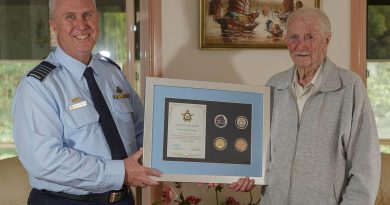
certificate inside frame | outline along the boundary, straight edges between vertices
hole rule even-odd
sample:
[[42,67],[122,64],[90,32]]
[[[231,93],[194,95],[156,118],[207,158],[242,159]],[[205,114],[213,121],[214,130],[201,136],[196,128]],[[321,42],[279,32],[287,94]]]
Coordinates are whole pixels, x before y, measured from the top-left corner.
[[[187,182],[222,183],[232,183],[243,177],[249,177],[255,180],[255,184],[263,185],[268,183],[266,179],[269,160],[270,92],[266,86],[256,86],[222,83],[147,77],[146,81],[145,100],[144,147],[144,166],[155,168],[162,172],[162,177],[153,179],[160,181]],[[184,151],[179,154],[172,152],[178,147],[172,148],[172,136],[177,136],[177,127],[172,125],[172,116],[178,116],[173,121],[191,121],[196,124],[191,125],[195,134],[185,134],[185,137],[195,136],[196,140],[192,139],[188,141],[196,147],[187,148],[185,143],[177,145]],[[228,132],[233,136],[222,136],[218,132],[230,126]],[[231,112],[217,114],[219,107],[224,107]],[[184,111],[174,111],[184,105],[191,108]],[[240,109],[247,110],[249,106],[249,113],[242,114],[246,117],[240,115]],[[234,157],[225,157],[230,155],[234,153]],[[199,120],[198,116],[206,116]],[[215,132],[218,134],[209,134]]]

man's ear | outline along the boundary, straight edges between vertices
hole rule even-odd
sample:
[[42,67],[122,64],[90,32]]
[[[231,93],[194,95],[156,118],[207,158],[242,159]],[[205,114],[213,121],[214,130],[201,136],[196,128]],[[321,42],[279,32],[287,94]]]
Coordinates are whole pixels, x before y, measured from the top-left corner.
[[332,33],[330,32],[326,34],[326,44],[330,44],[329,43],[331,39]]
[[49,24],[51,29],[57,34],[58,34],[57,26],[54,20],[53,19],[49,19]]

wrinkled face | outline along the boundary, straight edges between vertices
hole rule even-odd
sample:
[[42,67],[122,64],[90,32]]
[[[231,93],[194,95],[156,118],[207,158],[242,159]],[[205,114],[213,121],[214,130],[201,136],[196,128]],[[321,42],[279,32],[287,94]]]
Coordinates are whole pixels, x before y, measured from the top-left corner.
[[289,52],[292,59],[294,63],[298,68],[305,69],[317,69],[322,63],[326,55],[327,50],[331,36],[331,33],[321,33],[320,20],[319,16],[293,16],[293,18],[289,20],[287,32],[286,37],[286,41]]
[[59,45],[68,55],[86,64],[89,62],[92,50],[97,41],[99,33],[98,20],[98,15],[96,7],[92,0],[58,0],[54,8],[53,15],[49,22],[51,27],[56,34]]

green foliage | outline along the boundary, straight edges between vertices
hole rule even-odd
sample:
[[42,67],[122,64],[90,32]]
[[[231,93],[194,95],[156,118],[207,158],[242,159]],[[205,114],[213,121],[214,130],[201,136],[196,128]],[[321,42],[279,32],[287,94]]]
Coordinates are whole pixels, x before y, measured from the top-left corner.
[[[40,62],[35,60],[29,61],[22,61],[0,61],[0,144],[8,144],[13,143],[12,130],[12,120],[11,111],[12,101],[18,84],[21,78],[26,72],[30,70]],[[0,158],[4,158],[17,155],[14,148],[4,147],[0,149]]]
[[380,139],[381,138],[389,138],[390,136],[390,85],[389,81],[390,77],[390,63],[380,62],[382,63],[368,63],[368,68],[370,72],[370,76],[367,79],[368,94],[374,111]]
[[13,146],[12,148],[0,148],[0,160],[3,159],[4,159],[16,156],[17,155],[16,150]]
[[0,62],[0,90],[1,94],[0,101],[0,142],[12,142],[12,135],[11,131],[12,125],[11,112],[12,100],[21,77],[29,70],[39,63],[37,61],[23,62],[18,61],[16,62],[9,61],[11,62]]
[[124,68],[126,60],[127,52],[127,43],[126,30],[127,30],[125,22],[126,22],[126,16],[125,12],[118,11],[116,8],[112,7],[102,7],[98,9],[101,13],[100,24],[101,29],[100,30],[100,37],[94,50],[94,53],[99,52],[105,50],[109,51],[111,55],[110,58],[116,62],[122,68]]
[[368,16],[367,21],[367,59],[390,59],[390,5],[386,5],[376,6],[372,5],[368,6],[367,15]]
[[380,150],[383,154],[384,153],[390,154],[390,145],[382,145],[380,146]]

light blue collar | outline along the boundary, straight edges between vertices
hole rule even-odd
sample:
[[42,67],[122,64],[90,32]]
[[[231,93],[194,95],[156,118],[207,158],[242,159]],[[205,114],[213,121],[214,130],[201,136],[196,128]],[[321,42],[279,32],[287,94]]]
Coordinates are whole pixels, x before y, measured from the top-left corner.
[[[97,60],[96,59],[94,55],[88,65],[86,65],[70,56],[66,53],[59,47],[57,47],[54,52],[54,55],[57,60],[62,67],[70,72],[75,78],[80,80],[83,78],[83,74],[87,66],[91,66],[93,68],[95,63],[93,62]],[[97,75],[99,73],[95,71],[97,69],[94,69],[94,71]]]

